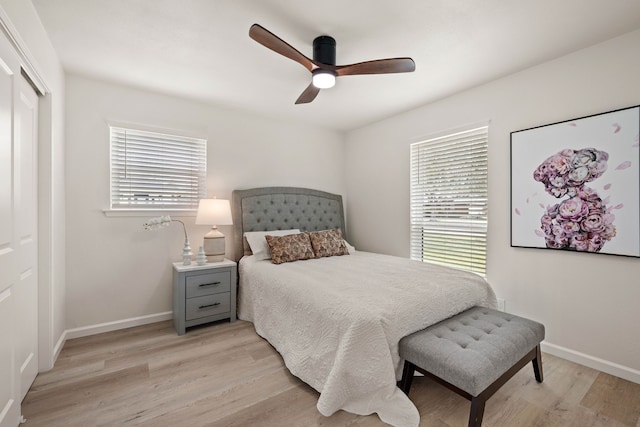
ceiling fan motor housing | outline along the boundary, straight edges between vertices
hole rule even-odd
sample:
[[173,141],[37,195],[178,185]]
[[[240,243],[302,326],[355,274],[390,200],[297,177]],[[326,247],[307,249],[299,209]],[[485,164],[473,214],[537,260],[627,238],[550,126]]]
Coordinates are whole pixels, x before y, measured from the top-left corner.
[[335,39],[329,36],[324,36],[324,35],[315,38],[313,42],[313,57],[314,61],[329,65],[336,65],[336,43]]

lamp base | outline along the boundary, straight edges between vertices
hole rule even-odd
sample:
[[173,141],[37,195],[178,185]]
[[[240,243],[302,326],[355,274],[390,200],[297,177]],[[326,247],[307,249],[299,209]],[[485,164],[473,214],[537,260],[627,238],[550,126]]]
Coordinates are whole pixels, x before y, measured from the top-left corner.
[[220,262],[224,260],[225,252],[225,238],[224,234],[219,231],[216,226],[213,226],[211,230],[204,236],[204,243],[203,245],[205,254],[208,262]]

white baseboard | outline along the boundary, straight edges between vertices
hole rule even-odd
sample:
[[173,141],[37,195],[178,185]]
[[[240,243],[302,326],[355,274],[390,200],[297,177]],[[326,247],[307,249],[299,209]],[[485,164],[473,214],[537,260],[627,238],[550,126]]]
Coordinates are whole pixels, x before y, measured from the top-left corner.
[[541,346],[542,351],[561,358],[607,373],[627,380],[635,383],[640,384],[640,371],[632,368],[621,365],[605,360],[582,353],[553,344],[542,341]]
[[53,363],[55,364],[56,359],[57,360],[67,338],[67,330],[65,330],[61,335],[59,339],[54,347],[53,352]]
[[66,339],[70,339],[88,336],[106,332],[108,332],[138,326],[172,319],[172,311],[159,313],[148,315],[99,324],[82,327],[66,330],[64,335]]

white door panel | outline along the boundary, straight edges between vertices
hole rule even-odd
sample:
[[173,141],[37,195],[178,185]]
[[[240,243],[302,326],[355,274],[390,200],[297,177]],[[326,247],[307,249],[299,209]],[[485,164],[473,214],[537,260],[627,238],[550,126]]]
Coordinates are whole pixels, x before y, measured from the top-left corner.
[[36,377],[38,370],[38,326],[37,261],[37,225],[36,221],[37,203],[36,195],[37,191],[37,105],[38,101],[36,93],[23,77],[20,77],[19,88],[19,95],[16,99],[14,119],[14,164],[16,168],[14,175],[14,209],[16,213],[16,241],[18,273],[18,280],[15,285],[16,307],[20,313],[20,331],[16,338],[17,362],[20,368],[21,390],[20,400],[22,400]]
[[20,407],[20,388],[19,367],[16,360],[16,312],[14,287],[18,279],[14,202],[14,181],[15,169],[13,159],[14,148],[13,123],[14,100],[17,92],[17,79],[20,75],[19,60],[4,35],[0,31],[0,427],[14,427],[19,423]]

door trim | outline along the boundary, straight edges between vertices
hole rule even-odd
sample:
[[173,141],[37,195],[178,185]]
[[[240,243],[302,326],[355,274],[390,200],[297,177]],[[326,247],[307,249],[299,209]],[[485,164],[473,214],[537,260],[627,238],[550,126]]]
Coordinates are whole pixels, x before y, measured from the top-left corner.
[[28,78],[34,85],[39,95],[43,95],[50,92],[47,84],[40,71],[41,69],[33,56],[30,52],[25,41],[24,41],[11,21],[8,15],[0,5],[0,27],[1,28],[18,55],[28,76]]

